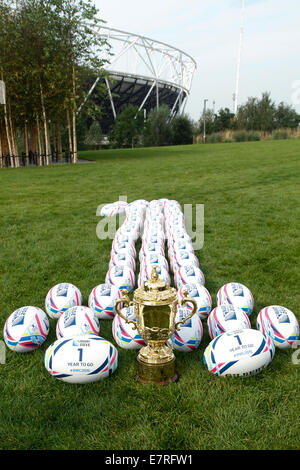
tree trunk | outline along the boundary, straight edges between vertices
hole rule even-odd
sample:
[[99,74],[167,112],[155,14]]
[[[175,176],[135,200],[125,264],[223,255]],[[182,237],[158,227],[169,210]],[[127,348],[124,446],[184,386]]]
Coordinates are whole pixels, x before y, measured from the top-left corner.
[[47,121],[46,122],[47,130],[48,146],[48,164],[51,163],[52,163],[52,156],[51,143],[50,134],[49,125]]
[[58,156],[59,160],[62,160],[63,156],[62,155],[62,145],[61,136],[60,121],[58,121],[56,125],[57,131],[57,146]]
[[42,145],[41,141],[40,126],[38,115],[36,116],[37,130],[37,136],[38,146],[39,162],[40,167],[42,164]]
[[27,124],[25,120],[24,127],[24,145],[25,161],[25,165],[28,166],[29,162],[29,158],[28,141],[28,133]]
[[43,90],[42,85],[40,80],[40,92],[42,111],[44,127],[45,148],[46,160],[46,165],[49,165],[49,153],[50,155],[49,147],[48,128],[47,122],[47,118],[44,101],[44,99]]
[[71,127],[70,114],[68,109],[67,112],[67,122],[68,134],[69,150],[70,156],[71,156],[73,148],[72,141]]
[[75,110],[76,106],[76,89],[75,72],[74,61],[73,63],[72,72],[73,92],[73,108],[72,112],[73,128],[73,163],[78,163],[77,148],[77,143],[76,124],[76,114]]
[[77,143],[76,126],[76,114],[74,109],[73,111],[73,163],[78,163],[77,148]]
[[[7,108],[6,101],[5,99],[4,108],[4,117],[6,136],[8,148],[8,152],[10,157],[11,162],[11,166],[14,167],[14,162],[12,150],[11,139],[9,130],[9,126],[7,114]],[[2,70],[1,75],[1,80],[4,81],[3,72]]]
[[16,130],[14,125],[13,125],[11,113],[11,108],[9,103],[8,110],[8,118],[10,133],[11,139],[11,143],[12,153],[15,157],[14,161],[15,165],[15,167],[19,167],[20,165],[18,155],[18,150],[16,136]]
[[33,153],[37,152],[37,129],[36,124],[31,123],[31,125],[29,131],[29,151],[30,149]]
[[13,152],[16,157],[15,159],[15,163],[16,167],[18,167],[20,166],[20,162],[18,156],[19,155],[17,143],[16,127],[15,124],[12,124],[11,129],[12,140],[12,144]]
[[44,139],[43,126],[41,122],[40,123],[40,129],[41,145],[41,149],[42,155],[45,155],[45,146]]
[[5,103],[4,105],[4,117],[6,134],[8,147],[9,154],[11,162],[11,167],[14,167],[14,162],[12,149],[11,138],[9,130],[9,127],[7,113],[7,107]]
[[52,139],[53,151],[53,153],[56,159],[57,153],[57,143],[55,131],[56,124],[53,122],[51,122]]

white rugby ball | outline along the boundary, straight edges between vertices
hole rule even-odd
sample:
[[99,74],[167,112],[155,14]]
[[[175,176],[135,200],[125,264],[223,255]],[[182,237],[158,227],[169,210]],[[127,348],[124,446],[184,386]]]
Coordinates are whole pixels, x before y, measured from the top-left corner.
[[146,200],[140,199],[138,200],[134,200],[133,202],[129,203],[129,207],[132,208],[141,208],[144,212],[150,203]]
[[124,254],[118,253],[120,254],[113,253],[111,257],[111,259],[109,263],[109,268],[110,268],[115,265],[126,265],[130,267],[134,272],[136,268],[136,265],[135,258],[129,254]]
[[110,376],[115,371],[118,366],[118,353],[115,347],[108,341],[101,337],[94,335],[81,335],[68,338],[62,338],[57,340],[49,346],[45,353],[44,362],[47,371],[54,377],[65,382],[72,383],[85,383],[94,382]]
[[123,201],[115,201],[117,202],[107,204],[102,207],[100,211],[100,215],[104,217],[112,217],[116,215],[124,213],[127,206],[127,202]]
[[[200,318],[196,313],[183,325],[179,325],[179,329],[174,332],[174,333],[168,341],[168,344],[175,350],[182,352],[191,352],[196,350],[200,345],[203,335],[203,330],[202,323]],[[185,307],[178,306],[175,322],[183,321],[185,317],[190,314],[190,310]]]
[[[178,299],[180,304],[184,297],[183,291],[187,289],[188,297],[193,298],[196,302],[198,307],[197,312],[198,316],[202,319],[206,319],[210,313],[212,308],[212,300],[210,294],[206,288],[202,285],[197,283],[193,284],[186,284],[180,287],[178,291]],[[191,311],[193,307],[189,302],[186,307]]]
[[194,253],[194,248],[193,250],[192,242],[188,240],[180,239],[176,239],[173,243],[169,244],[171,245],[174,252],[176,252],[184,250]]
[[112,319],[115,314],[115,303],[122,295],[121,291],[117,287],[112,285],[109,283],[105,283],[97,286],[93,288],[89,296],[88,304],[90,309],[94,310],[93,311],[99,319]]
[[139,259],[141,263],[142,261],[142,259],[146,256],[150,254],[155,254],[153,253],[163,256],[165,255],[164,247],[162,245],[158,244],[144,243],[143,241],[139,254]]
[[227,284],[226,284],[220,288],[217,294],[217,305],[227,304],[231,304],[240,308],[245,311],[250,316],[254,307],[254,301],[253,296],[251,292],[247,287],[240,283],[232,282]]
[[59,283],[50,289],[45,299],[45,308],[50,318],[58,319],[62,313],[73,306],[77,306],[82,304],[82,296],[80,290],[74,285],[70,283]]
[[174,225],[170,231],[170,235],[171,234],[173,238],[173,242],[176,240],[183,240],[189,243],[189,247],[190,246],[192,242],[191,238],[186,231],[183,225],[182,227],[179,225]]
[[205,285],[205,277],[203,273],[200,268],[197,267],[192,265],[186,265],[179,267],[179,269],[174,271],[174,278],[177,288],[179,288],[183,285],[188,284],[198,284]]
[[108,271],[105,279],[106,283],[110,283],[116,287],[121,290],[125,289],[129,291],[132,291],[135,285],[135,274],[133,270],[129,266],[123,265],[114,265]]
[[141,261],[140,270],[145,267],[148,266],[148,267],[152,267],[153,265],[160,266],[168,271],[168,263],[166,257],[158,253],[149,253],[143,257]]
[[180,267],[190,265],[194,266],[199,268],[199,263],[198,259],[195,254],[187,250],[179,250],[181,251],[174,252],[173,255],[172,259],[173,269],[175,271],[179,269]]
[[126,230],[124,224],[122,224],[122,226],[118,228],[116,232],[114,237],[114,241],[119,242],[127,242],[133,244],[135,243],[135,234],[132,230],[131,232]]
[[[116,342],[121,348],[126,349],[139,349],[146,345],[144,339],[140,336],[138,332],[135,328],[133,324],[127,323],[117,314],[114,318],[112,325],[112,330],[113,336]],[[121,309],[123,315],[129,320],[136,320],[134,310],[134,306],[129,306],[131,307]]]
[[294,313],[285,307],[279,306],[268,306],[260,311],[257,318],[257,327],[262,333],[270,335],[274,342],[276,347],[280,349],[285,349],[292,348],[295,342],[299,340],[299,323]]
[[114,241],[112,245],[111,256],[115,253],[116,254],[122,254],[129,255],[135,258],[136,254],[136,252],[134,244],[130,242],[118,242]]
[[246,312],[239,308],[229,304],[224,304],[217,307],[213,309],[208,318],[207,325],[209,334],[211,339],[213,339],[223,333],[227,331],[232,331],[234,330],[251,328],[251,324],[248,316]]
[[100,330],[100,325],[95,313],[91,308],[84,306],[77,306],[69,309],[62,314],[58,320],[56,326],[56,333],[57,339],[64,337],[69,337],[78,335],[89,334],[94,334],[98,335]]
[[147,235],[144,234],[142,239],[142,243],[160,245],[158,246],[164,247],[165,240],[165,236],[163,232],[164,231],[151,231],[146,234]]
[[24,306],[14,311],[6,320],[3,332],[4,336],[4,340],[8,348],[16,352],[29,352],[38,348],[47,338],[49,331],[49,320],[45,312],[39,308],[34,306]]
[[118,233],[127,236],[129,236],[133,243],[137,240],[140,234],[140,230],[139,226],[135,224],[133,225],[126,220],[118,230]]
[[[173,242],[178,239],[186,240],[187,241],[192,241],[186,232],[185,225],[184,216],[181,212],[180,214],[172,215],[169,218],[168,215],[165,219],[165,229],[168,236],[168,243]],[[183,233],[186,233],[186,235],[182,236]]]
[[[153,272],[153,267],[148,265],[143,267],[139,274],[138,279],[138,288],[142,287],[145,282],[151,278],[152,270]],[[158,274],[160,279],[165,281],[169,286],[171,282],[170,276],[167,270],[163,267],[159,265],[156,265],[156,271]]]
[[275,352],[275,348],[273,340],[268,336],[263,335],[260,331],[252,329],[243,329],[221,334],[211,341],[205,350],[203,359],[205,365],[209,371],[218,376],[226,376],[224,375],[245,377],[247,376],[257,374],[268,366],[272,360]]

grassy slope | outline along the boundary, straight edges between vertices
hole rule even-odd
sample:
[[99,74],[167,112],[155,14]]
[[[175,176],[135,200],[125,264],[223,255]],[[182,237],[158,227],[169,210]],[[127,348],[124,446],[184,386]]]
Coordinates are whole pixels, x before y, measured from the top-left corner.
[[[27,304],[43,307],[45,296],[50,287],[59,282],[72,282],[82,290],[85,305],[92,287],[104,281],[110,255],[111,240],[99,241],[96,236],[97,205],[118,199],[119,195],[127,195],[129,201],[139,198],[154,199],[162,197],[175,198],[181,203],[205,203],[205,241],[203,250],[198,252],[201,267],[206,275],[206,285],[215,301],[216,292],[224,283],[236,280],[248,286],[253,293],[256,304],[251,320],[254,327],[258,310],[269,304],[285,305],[300,316],[299,269],[300,187],[299,141],[285,141],[94,152],[84,152],[80,156],[97,162],[85,165],[4,170],[0,172],[1,260],[0,282],[1,287],[0,312],[1,325],[14,309]],[[243,380],[213,377],[204,368],[201,355],[209,341],[205,323],[203,341],[198,351],[192,354],[177,354],[177,363],[181,378],[177,385],[164,388],[140,385],[133,380],[136,352],[120,350],[120,367],[110,379],[84,386],[73,386],[51,379],[43,367],[43,352],[55,338],[55,321],[51,320],[51,331],[46,344],[32,354],[20,355],[7,350],[7,363],[0,366],[0,448],[7,449],[263,449],[299,448],[299,367],[291,363],[291,351],[278,351],[270,367],[260,375]],[[112,341],[111,322],[101,322],[101,335]]]

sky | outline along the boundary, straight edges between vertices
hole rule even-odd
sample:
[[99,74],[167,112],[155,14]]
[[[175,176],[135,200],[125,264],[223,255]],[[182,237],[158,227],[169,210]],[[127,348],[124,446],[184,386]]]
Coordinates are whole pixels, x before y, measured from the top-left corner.
[[[233,111],[233,95],[235,91],[240,30],[242,0],[115,0],[109,1],[93,0],[99,11],[98,16],[107,22],[106,26],[146,36],[171,45],[184,51],[195,59],[197,66],[185,111],[193,120],[198,120],[202,114],[204,99],[208,99],[207,107],[213,108],[213,101],[215,111],[227,107]],[[246,0],[245,25],[240,74],[239,104],[245,103],[249,97],[260,97],[263,92],[267,91],[271,93],[271,97],[277,104],[282,101],[293,106],[300,114],[300,0]]]

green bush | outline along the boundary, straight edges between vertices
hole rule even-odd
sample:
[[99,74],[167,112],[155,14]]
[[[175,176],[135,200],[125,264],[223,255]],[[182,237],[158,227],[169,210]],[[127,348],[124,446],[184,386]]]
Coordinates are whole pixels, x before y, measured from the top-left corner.
[[247,137],[247,140],[250,141],[260,141],[261,139],[260,135],[258,133],[250,132]]
[[209,135],[207,138],[207,143],[219,143],[223,142],[223,137],[221,133],[216,133]]
[[244,131],[238,131],[233,134],[233,140],[236,142],[243,142],[247,141],[247,133]]
[[281,129],[283,130],[278,130],[273,132],[272,137],[275,141],[276,140],[288,139],[288,134],[287,130]]
[[261,139],[260,135],[256,132],[250,131],[249,132],[242,130],[238,131],[236,131],[233,135],[233,141],[237,142],[256,141],[260,141]]

